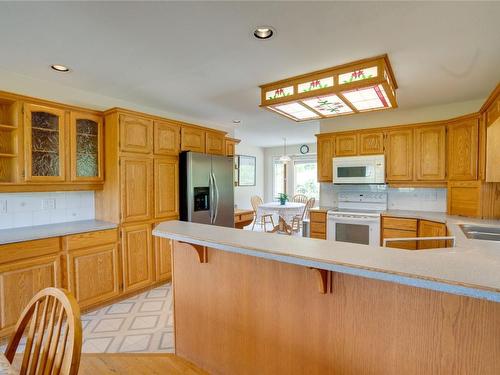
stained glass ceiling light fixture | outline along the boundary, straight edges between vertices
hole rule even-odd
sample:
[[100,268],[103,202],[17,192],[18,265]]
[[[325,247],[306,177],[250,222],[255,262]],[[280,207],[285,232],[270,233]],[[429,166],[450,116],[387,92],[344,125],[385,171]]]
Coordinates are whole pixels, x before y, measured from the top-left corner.
[[261,85],[261,106],[295,121],[305,121],[373,111],[397,108],[396,94],[397,84],[387,54],[379,56],[357,61],[263,85]]

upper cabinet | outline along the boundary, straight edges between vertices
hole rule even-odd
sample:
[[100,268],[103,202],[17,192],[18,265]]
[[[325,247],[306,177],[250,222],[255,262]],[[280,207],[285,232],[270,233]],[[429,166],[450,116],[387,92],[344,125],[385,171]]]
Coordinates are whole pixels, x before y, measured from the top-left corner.
[[165,218],[179,215],[179,190],[179,165],[177,156],[170,157],[158,158],[154,160],[154,206],[155,218]]
[[452,122],[448,126],[448,166],[449,180],[476,180],[478,176],[478,142],[479,122],[477,118],[473,118]]
[[349,156],[353,156],[357,155],[358,149],[357,145],[358,137],[357,133],[351,133],[349,134],[343,134],[335,136],[335,146],[334,155],[337,157]]
[[120,162],[121,186],[121,218],[123,222],[131,222],[144,220],[148,220],[152,218],[152,210],[151,206],[153,198],[153,160],[146,157],[122,157]]
[[19,151],[19,138],[20,128],[17,121],[18,103],[14,100],[0,98],[0,183],[11,183],[16,181],[18,177]]
[[181,127],[178,123],[163,121],[154,121],[154,153],[161,155],[178,155],[180,151],[180,137]]
[[25,104],[24,110],[25,164],[25,177],[26,181],[46,182],[63,181],[66,179],[65,173],[66,141],[66,114],[64,110],[33,104]]
[[317,135],[317,164],[318,182],[332,182],[332,175],[333,171],[332,160],[334,154],[335,140],[334,136],[328,135]]
[[225,156],[232,156],[236,155],[236,146],[239,142],[239,140],[231,138],[227,138],[227,136],[224,141],[225,143]]
[[225,155],[224,142],[225,137],[224,133],[214,132],[210,131],[206,131],[206,154]]
[[384,134],[380,130],[376,132],[364,132],[359,134],[359,155],[369,155],[384,154]]
[[120,117],[120,151],[125,152],[129,152],[147,154],[153,152],[153,122],[151,119],[143,118],[126,114],[122,114]]
[[181,133],[181,151],[191,151],[203,153],[205,152],[205,131],[199,128],[184,126],[182,126]]
[[397,182],[413,180],[413,128],[403,129],[387,131],[386,148],[386,178],[388,182],[393,181]]
[[444,181],[446,178],[446,129],[444,125],[434,126],[425,126],[425,125],[415,129],[415,179],[418,181]]
[[90,114],[79,112],[71,112],[70,117],[70,133],[71,181],[103,181],[103,121],[102,117]]

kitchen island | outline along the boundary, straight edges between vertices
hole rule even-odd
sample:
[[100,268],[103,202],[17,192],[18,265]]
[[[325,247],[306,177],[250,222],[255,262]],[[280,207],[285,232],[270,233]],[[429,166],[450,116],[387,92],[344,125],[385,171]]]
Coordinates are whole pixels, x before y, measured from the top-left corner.
[[500,250],[490,246],[468,248],[463,242],[456,248],[415,252],[353,244],[268,234],[175,221],[159,224],[153,235],[174,239],[173,274],[176,353],[212,373],[221,374],[452,374],[497,374],[500,370]]

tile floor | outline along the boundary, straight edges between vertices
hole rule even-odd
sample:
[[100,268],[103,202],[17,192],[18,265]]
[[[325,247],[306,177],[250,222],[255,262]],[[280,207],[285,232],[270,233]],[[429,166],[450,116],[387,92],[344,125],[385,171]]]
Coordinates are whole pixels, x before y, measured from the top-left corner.
[[[171,284],[168,283],[151,290],[116,303],[82,315],[83,343],[83,353],[109,353],[132,352],[165,353],[174,352],[172,289]],[[22,340],[17,352],[24,352],[24,340]],[[4,352],[6,342],[0,342],[0,352]]]

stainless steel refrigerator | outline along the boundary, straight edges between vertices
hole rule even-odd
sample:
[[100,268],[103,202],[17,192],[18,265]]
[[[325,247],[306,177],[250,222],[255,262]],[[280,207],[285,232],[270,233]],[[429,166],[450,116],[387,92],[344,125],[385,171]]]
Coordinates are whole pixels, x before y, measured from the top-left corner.
[[233,157],[210,155],[193,152],[183,152],[180,156],[179,164],[180,190],[180,219],[184,221],[230,227],[234,227],[234,181],[233,177],[234,169],[234,161]]

